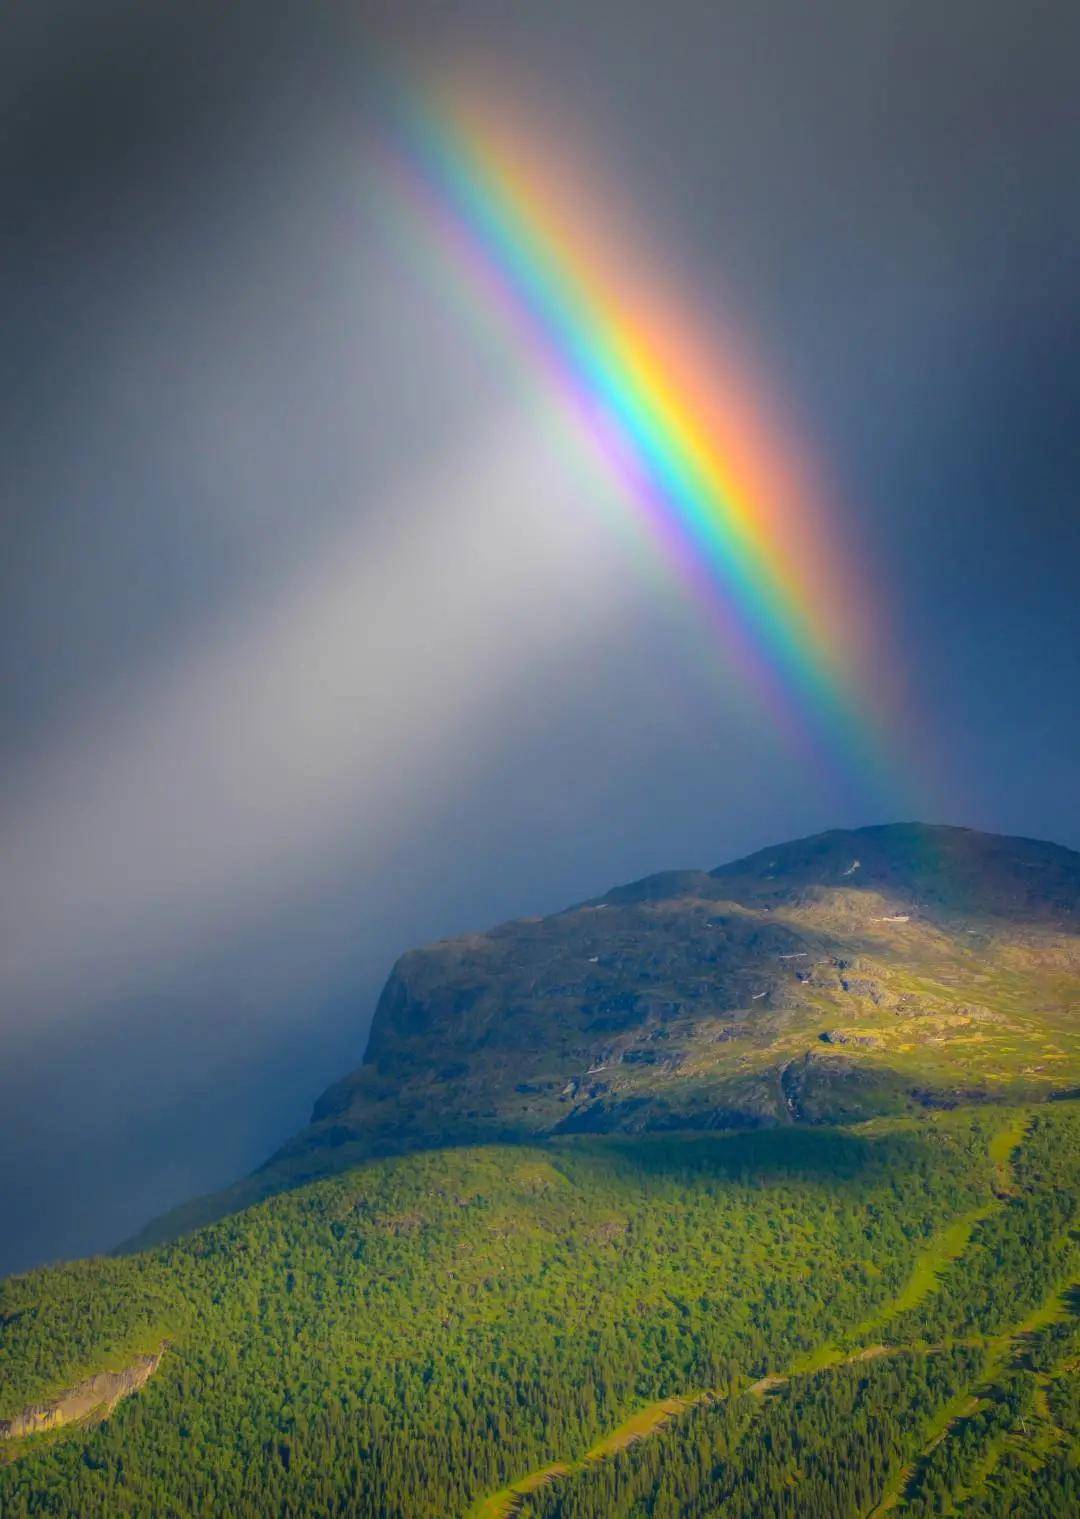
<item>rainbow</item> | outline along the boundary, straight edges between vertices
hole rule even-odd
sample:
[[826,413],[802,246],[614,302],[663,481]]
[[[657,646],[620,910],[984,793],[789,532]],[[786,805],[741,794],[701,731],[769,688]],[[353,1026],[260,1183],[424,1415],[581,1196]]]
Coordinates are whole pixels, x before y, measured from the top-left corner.
[[744,354],[704,334],[704,323],[669,290],[662,259],[647,256],[641,231],[617,220],[610,191],[581,172],[578,144],[557,151],[558,130],[519,127],[519,109],[503,107],[489,81],[441,81],[393,91],[389,157],[397,183],[423,210],[427,220],[518,325],[611,464],[664,552],[710,613],[727,654],[739,664],[774,715],[829,748],[858,752],[865,767],[877,768],[880,692],[874,669],[875,619],[802,458],[783,440],[791,433],[771,418]]

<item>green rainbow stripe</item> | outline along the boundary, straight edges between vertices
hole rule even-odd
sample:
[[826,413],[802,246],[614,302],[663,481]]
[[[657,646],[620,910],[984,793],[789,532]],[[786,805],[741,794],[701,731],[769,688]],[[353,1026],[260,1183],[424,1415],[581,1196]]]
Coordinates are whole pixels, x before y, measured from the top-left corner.
[[835,529],[789,460],[789,451],[766,426],[737,367],[724,363],[666,291],[656,269],[642,269],[624,240],[583,209],[605,199],[582,184],[532,136],[513,132],[505,117],[484,115],[471,103],[479,94],[433,86],[395,95],[394,158],[409,190],[498,301],[511,313],[632,494],[664,548],[707,605],[729,651],[781,718],[796,703],[805,726],[870,765],[877,705],[866,672],[872,625],[853,589],[857,579],[837,546]]

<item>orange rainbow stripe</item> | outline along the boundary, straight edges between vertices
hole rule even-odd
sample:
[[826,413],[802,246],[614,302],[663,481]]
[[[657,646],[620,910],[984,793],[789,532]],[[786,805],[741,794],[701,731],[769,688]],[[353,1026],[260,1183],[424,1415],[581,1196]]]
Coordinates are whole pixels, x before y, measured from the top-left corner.
[[524,128],[487,83],[442,80],[394,95],[392,155],[400,180],[520,326],[615,468],[667,553],[712,612],[726,646],[776,712],[798,708],[804,729],[880,768],[877,730],[883,720],[874,623],[854,567],[802,459],[785,440],[790,431],[770,416],[745,354],[707,337],[702,323],[671,288],[660,258],[649,256],[642,233],[614,208],[612,194],[581,170],[578,144],[558,151],[559,132]]

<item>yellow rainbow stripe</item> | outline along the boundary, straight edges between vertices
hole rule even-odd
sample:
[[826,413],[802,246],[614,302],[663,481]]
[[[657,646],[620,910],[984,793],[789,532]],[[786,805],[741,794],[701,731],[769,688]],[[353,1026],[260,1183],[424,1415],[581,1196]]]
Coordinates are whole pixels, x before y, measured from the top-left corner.
[[521,325],[614,464],[665,547],[713,608],[732,654],[764,684],[797,697],[804,719],[821,734],[865,749],[875,720],[874,625],[856,575],[803,462],[783,442],[785,430],[769,417],[745,355],[704,336],[702,325],[668,287],[661,259],[647,257],[640,232],[619,221],[607,188],[602,192],[580,171],[578,147],[554,151],[552,130],[521,131],[513,111],[493,102],[494,90],[473,83],[433,83],[395,98],[395,157],[437,224]]

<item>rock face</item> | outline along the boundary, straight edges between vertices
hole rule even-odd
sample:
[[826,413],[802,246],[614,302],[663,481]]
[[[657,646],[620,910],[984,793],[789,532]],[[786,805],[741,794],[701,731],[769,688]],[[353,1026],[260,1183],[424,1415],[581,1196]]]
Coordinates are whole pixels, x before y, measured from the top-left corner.
[[[286,1162],[340,1146],[372,1153],[434,1143],[567,1132],[745,1125],[852,1117],[921,1102],[924,1089],[993,1086],[1035,1095],[1073,1077],[1080,1064],[1075,1010],[1080,952],[1080,856],[1056,846],[947,828],[903,825],[832,833],[771,849],[709,873],[677,872],[651,877],[552,917],[519,922],[407,954],[396,964],[379,1003],[364,1064],[318,1099],[311,1124],[278,1159]],[[794,1110],[779,1073],[812,1053],[814,1102]],[[822,1042],[844,1052],[823,1058]]]
[[163,1347],[156,1354],[140,1357],[122,1371],[99,1373],[81,1382],[55,1399],[45,1403],[29,1406],[8,1420],[0,1420],[0,1438],[16,1439],[61,1427],[96,1413],[107,1413],[122,1399],[142,1388],[159,1367],[164,1351]]
[[395,966],[379,1001],[363,1065],[319,1097],[310,1124],[257,1174],[220,1197],[176,1214],[142,1237],[146,1244],[279,1189],[373,1156],[426,1146],[587,1132],[839,1121],[974,1098],[1039,1098],[1080,1080],[1080,855],[1058,846],[952,828],[907,824],[828,833],[768,849],[710,872],[681,871],[652,876],[550,917],[522,920],[408,953]]

